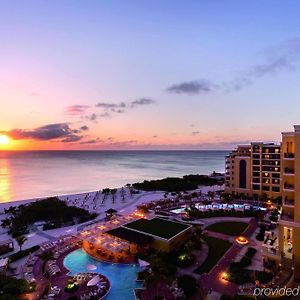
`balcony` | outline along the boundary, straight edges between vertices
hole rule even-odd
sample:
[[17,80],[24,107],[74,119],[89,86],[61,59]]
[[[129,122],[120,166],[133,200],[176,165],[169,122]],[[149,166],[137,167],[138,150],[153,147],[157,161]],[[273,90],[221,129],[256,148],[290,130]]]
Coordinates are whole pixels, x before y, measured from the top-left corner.
[[285,182],[284,185],[283,191],[284,190],[285,191],[289,191],[293,192],[294,190],[294,185],[293,184],[289,184]]
[[288,159],[293,160],[295,158],[295,154],[293,153],[286,152],[288,153],[284,153],[284,159]]
[[286,199],[283,201],[283,205],[286,206],[290,206],[290,207],[294,206],[295,202],[294,199]]
[[290,222],[294,222],[294,217],[293,213],[287,211],[283,211],[280,218],[281,221]]
[[293,176],[295,174],[295,170],[290,168],[285,168],[284,171],[284,175],[287,176]]

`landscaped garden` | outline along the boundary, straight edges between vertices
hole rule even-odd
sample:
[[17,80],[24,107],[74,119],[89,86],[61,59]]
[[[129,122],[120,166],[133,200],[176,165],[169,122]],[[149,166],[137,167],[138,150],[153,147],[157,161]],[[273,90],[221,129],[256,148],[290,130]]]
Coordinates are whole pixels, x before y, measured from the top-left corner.
[[242,234],[248,226],[248,223],[242,222],[219,222],[206,227],[206,231],[207,230],[220,233],[231,236],[237,236]]
[[220,239],[208,236],[203,236],[202,239],[207,243],[209,250],[207,259],[204,262],[200,267],[195,270],[195,272],[199,274],[206,273],[210,272],[210,271],[224,255],[232,245],[231,243],[225,240]]

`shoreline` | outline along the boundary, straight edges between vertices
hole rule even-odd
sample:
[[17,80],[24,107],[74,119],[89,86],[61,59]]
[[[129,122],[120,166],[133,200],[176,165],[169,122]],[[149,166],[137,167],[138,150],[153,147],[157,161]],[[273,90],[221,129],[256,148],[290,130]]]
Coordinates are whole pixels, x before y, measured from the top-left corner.
[[[69,205],[72,206],[72,203],[67,202],[73,202],[77,200],[82,200],[92,196],[95,198],[99,198],[93,200],[99,200],[100,197],[103,196],[102,192],[103,188],[98,190],[86,191],[77,193],[49,195],[47,196],[37,197],[18,200],[14,200],[7,202],[0,202],[0,215],[4,213],[4,209],[7,209],[12,206],[15,207],[22,205],[27,204],[49,198],[56,197],[64,201]],[[133,200],[133,198],[140,198],[139,196],[143,195],[156,194],[160,194],[162,195],[169,192],[157,190],[153,191],[138,190],[139,192],[130,196],[130,198],[127,197],[127,200]],[[200,185],[196,190],[200,190],[212,187],[219,187],[219,189],[224,189],[224,186],[212,185],[213,186],[205,185]],[[117,201],[121,190],[128,191],[129,189],[127,186],[117,187],[116,199]],[[115,206],[118,201],[114,204],[115,199],[110,206]],[[111,193],[106,197],[111,198]],[[89,207],[85,208],[90,211]],[[124,201],[123,204],[127,204]],[[96,210],[93,212],[97,212]],[[109,188],[112,189],[114,188]],[[128,192],[127,195],[128,197]],[[74,207],[74,202],[73,205]]]

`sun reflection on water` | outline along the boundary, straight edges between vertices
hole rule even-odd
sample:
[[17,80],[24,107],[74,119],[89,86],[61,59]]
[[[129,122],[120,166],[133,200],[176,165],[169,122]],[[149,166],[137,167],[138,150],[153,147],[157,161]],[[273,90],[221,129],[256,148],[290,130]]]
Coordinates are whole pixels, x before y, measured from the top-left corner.
[[8,202],[11,201],[11,184],[10,179],[9,164],[8,160],[4,159],[0,159],[0,203]]

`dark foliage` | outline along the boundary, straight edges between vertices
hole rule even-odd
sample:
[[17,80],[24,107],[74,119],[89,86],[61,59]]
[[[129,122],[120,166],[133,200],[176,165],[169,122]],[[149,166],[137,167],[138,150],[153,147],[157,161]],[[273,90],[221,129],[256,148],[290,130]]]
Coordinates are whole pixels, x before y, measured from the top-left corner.
[[50,224],[60,224],[61,226],[67,224],[71,224],[84,222],[95,218],[97,214],[91,214],[87,211],[81,208],[76,207],[72,206],[69,207],[65,202],[60,200],[56,197],[51,197],[46,199],[19,206],[11,217],[11,223],[9,227],[9,233],[14,237],[27,233],[28,233],[28,227],[38,221],[44,221]]
[[204,175],[186,175],[181,178],[177,177],[170,177],[158,180],[145,181],[141,183],[134,183],[132,186],[137,189],[148,191],[160,190],[169,192],[182,191],[192,190],[197,189],[199,185],[209,185],[222,184],[224,181],[217,179]]
[[16,278],[3,275],[0,275],[0,300],[8,299],[12,300],[19,299],[18,296],[24,293],[28,293],[30,292],[29,285],[27,281],[22,279],[16,279]]
[[178,277],[177,283],[178,281],[178,286],[182,289],[186,297],[189,298],[197,291],[197,287],[198,287],[196,279],[193,276],[189,275],[185,275]]
[[16,261],[38,250],[40,247],[41,246],[38,245],[34,246],[25,250],[22,250],[13,254],[9,256],[9,261],[12,262]]

